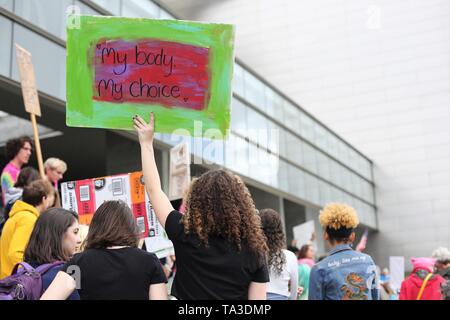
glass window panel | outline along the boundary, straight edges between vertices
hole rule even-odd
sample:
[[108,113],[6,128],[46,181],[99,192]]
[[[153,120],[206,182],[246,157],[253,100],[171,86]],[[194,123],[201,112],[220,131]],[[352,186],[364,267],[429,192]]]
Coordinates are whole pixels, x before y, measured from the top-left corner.
[[[65,84],[66,80],[65,74],[66,66],[66,53],[64,48],[48,40],[17,24],[14,26],[14,42],[19,44],[31,53],[36,77],[37,88],[42,91],[60,99],[65,101],[66,97],[65,92],[66,88]],[[19,74],[15,55],[14,53],[12,64],[12,79],[19,81]]]
[[344,198],[345,199],[343,191],[340,190],[336,188],[332,188],[333,192],[333,201],[338,202],[344,202]]
[[266,170],[268,175],[268,184],[273,187],[275,188],[279,188],[278,176],[278,172],[280,169],[280,160],[278,156],[273,154],[269,154],[267,158],[269,162],[266,166]]
[[247,124],[248,130],[267,130],[268,126],[268,122],[267,118],[262,115],[258,112],[249,107],[247,107]]
[[306,184],[304,172],[293,166],[288,164],[288,171],[289,191],[290,193],[304,199],[306,196],[306,191],[305,184]]
[[343,170],[342,173],[341,177],[342,179],[342,183],[341,187],[345,189],[346,190],[351,192],[352,188],[352,184],[351,173],[349,170]]
[[288,146],[290,144],[288,144],[285,130],[281,129],[279,131],[279,152],[280,156],[285,157],[283,158],[288,158],[287,152]]
[[301,166],[304,166],[304,162],[303,153],[304,155],[303,146],[303,142],[289,132],[285,132],[286,140],[286,149],[287,153],[286,158],[291,161]]
[[265,107],[266,113],[275,119],[280,122],[283,122],[284,116],[284,110],[283,103],[284,105],[284,100],[280,95],[270,88],[266,86],[265,91]]
[[300,113],[299,117],[300,121],[300,132],[301,136],[311,142],[314,142],[314,121],[307,115],[303,113]]
[[329,132],[321,125],[317,123],[316,123],[314,127],[315,127],[315,137],[316,145],[323,150],[327,152],[329,152],[328,138]]
[[277,181],[278,167],[278,158],[268,153],[263,149],[256,146],[252,144],[249,144],[249,167],[250,177],[263,183],[269,185],[276,187],[278,185]]
[[278,125],[273,122],[269,120],[267,120],[268,126],[268,148],[271,152],[276,154],[279,155],[280,153],[280,141],[281,143],[280,137],[281,139],[280,134],[282,130]]
[[160,7],[151,1],[147,0],[128,0],[126,1],[122,1],[122,15],[128,17],[133,17],[154,18],[158,18],[160,14]]
[[245,81],[244,86],[245,98],[256,107],[264,111],[265,106],[264,95],[265,95],[264,90],[264,84],[257,78],[249,72],[245,70],[244,73],[244,79]]
[[288,166],[286,162],[282,161],[280,161],[280,164],[278,172],[278,183],[280,190],[284,191],[285,192],[289,192],[289,185],[288,178],[289,180],[288,170]]
[[329,163],[331,160],[331,159],[327,157],[327,156],[320,152],[317,152],[316,156],[318,167],[318,174],[323,178],[327,180],[331,180],[330,173]]
[[372,180],[372,167],[370,162],[366,159],[362,157],[361,158],[361,162],[360,166],[361,174],[370,180]]
[[289,102],[287,101],[286,100],[283,106],[284,110],[284,122],[283,122],[286,127],[298,134],[300,133],[300,119],[299,117],[300,113],[299,109]]
[[318,180],[317,178],[306,173],[305,174],[305,178],[306,184],[305,182],[306,196],[307,200],[315,204],[319,204],[320,205]]
[[325,182],[321,181],[319,181],[320,203],[323,205],[332,202],[331,192],[331,188],[330,185]]
[[317,161],[316,154],[318,153],[317,150],[308,144],[307,143],[303,143],[303,157],[304,161],[303,161],[305,168],[313,173],[317,173]]
[[364,207],[362,202],[356,199],[354,201],[353,207],[356,209],[360,222],[365,223],[365,212]]
[[0,7],[1,7],[10,11],[14,10],[13,9],[13,0],[0,0]]
[[352,192],[356,195],[360,197],[362,197],[362,179],[358,176],[356,174],[352,173],[351,175],[352,183]]
[[328,134],[328,151],[331,155],[337,159],[339,159],[339,142],[337,138],[332,134]]
[[328,184],[329,188],[329,202],[337,202],[337,189],[333,186]]
[[44,1],[38,0],[29,0],[23,1],[24,0],[15,2],[14,12],[19,16],[27,20],[52,34],[65,40],[66,38],[66,11],[68,6],[72,5],[72,0],[48,0]]
[[267,118],[262,115],[249,107],[247,107],[247,134],[250,140],[261,145],[262,146],[267,149],[268,143],[268,122]]
[[330,160],[330,176],[331,180],[335,185],[340,186],[342,185],[342,177],[341,173],[344,168],[340,166],[337,162],[332,160],[331,162]]
[[106,10],[115,15],[120,15],[120,11],[121,7],[120,0],[90,0],[94,3]]
[[349,162],[348,164],[353,170],[358,171],[359,167],[359,157],[358,153],[356,153],[353,149],[349,148]]
[[0,15],[0,37],[2,44],[0,47],[0,74],[10,78],[11,55],[12,35],[12,22],[8,19],[4,18]]
[[244,69],[237,63],[234,64],[233,73],[233,92],[244,98]]
[[226,167],[240,174],[248,176],[249,157],[248,148],[248,142],[236,136],[237,135],[230,134],[229,138],[226,142],[226,155],[225,159]]
[[236,131],[237,132],[242,135],[247,136],[247,109],[248,109],[243,103],[238,100],[232,97],[231,123],[231,129]]
[[366,181],[362,181],[362,196],[363,198],[371,203],[373,203],[374,202],[373,191],[372,185],[368,182]]
[[344,142],[339,139],[338,140],[338,151],[339,155],[338,159],[343,163],[347,165],[348,165],[349,161],[349,148]]

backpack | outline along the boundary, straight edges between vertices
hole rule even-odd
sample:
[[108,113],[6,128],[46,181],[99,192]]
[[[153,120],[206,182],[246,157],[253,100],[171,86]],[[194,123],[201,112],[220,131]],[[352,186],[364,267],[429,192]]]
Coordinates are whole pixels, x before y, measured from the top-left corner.
[[[0,280],[0,300],[39,300],[43,293],[42,276],[48,271],[54,267],[62,264],[65,262],[59,261],[41,265],[35,269],[27,263],[23,262],[16,264],[10,276]],[[22,268],[18,269],[20,265]]]

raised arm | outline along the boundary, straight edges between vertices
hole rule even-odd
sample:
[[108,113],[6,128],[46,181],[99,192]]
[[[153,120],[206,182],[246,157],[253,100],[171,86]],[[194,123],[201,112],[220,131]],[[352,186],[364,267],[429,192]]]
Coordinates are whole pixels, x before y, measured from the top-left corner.
[[168,215],[174,209],[165,193],[162,191],[160,179],[155,161],[153,145],[154,127],[154,114],[151,112],[150,119],[150,123],[146,123],[140,116],[133,117],[134,127],[138,133],[141,150],[142,167],[145,183],[145,187],[158,220],[163,227],[165,227],[165,223]]

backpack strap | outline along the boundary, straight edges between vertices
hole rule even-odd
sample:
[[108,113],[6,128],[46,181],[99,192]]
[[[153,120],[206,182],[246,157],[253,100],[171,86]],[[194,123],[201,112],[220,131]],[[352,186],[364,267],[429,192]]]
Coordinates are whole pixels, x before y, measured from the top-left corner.
[[34,271],[34,268],[32,266],[25,262],[20,262],[16,264],[13,269],[11,275],[13,275],[17,273],[19,266],[21,266],[25,271],[30,272]]
[[35,269],[36,271],[37,272],[42,275],[44,274],[54,267],[57,266],[61,265],[65,263],[64,261],[57,261],[55,262],[41,265]]
[[424,290],[428,281],[431,277],[434,274],[430,272],[425,278],[422,284],[416,300],[421,300]]

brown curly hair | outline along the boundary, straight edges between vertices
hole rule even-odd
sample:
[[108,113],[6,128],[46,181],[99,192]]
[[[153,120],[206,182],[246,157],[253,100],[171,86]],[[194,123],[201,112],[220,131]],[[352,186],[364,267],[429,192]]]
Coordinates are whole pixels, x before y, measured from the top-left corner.
[[259,255],[264,256],[267,251],[267,247],[261,226],[260,220],[255,207],[251,196],[243,181],[237,176],[226,170],[221,169],[208,171],[192,182],[186,196],[186,212],[183,217],[183,221],[185,232],[196,235],[203,245],[208,246],[209,237],[216,236],[222,237],[231,241],[237,248],[240,252],[243,244],[251,251]]
[[259,215],[260,213],[261,222],[263,230],[267,240],[268,250],[268,264],[271,269],[278,275],[283,271],[283,266],[286,262],[285,256],[282,250],[284,249],[285,245],[285,236],[283,230],[282,223],[279,214],[275,210],[271,209],[261,209]]

